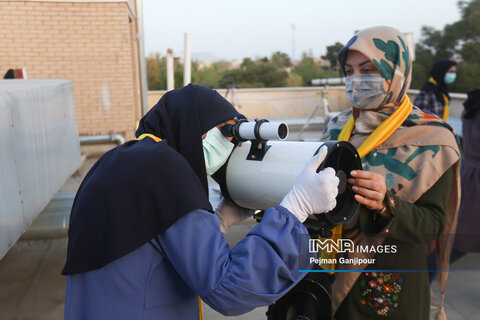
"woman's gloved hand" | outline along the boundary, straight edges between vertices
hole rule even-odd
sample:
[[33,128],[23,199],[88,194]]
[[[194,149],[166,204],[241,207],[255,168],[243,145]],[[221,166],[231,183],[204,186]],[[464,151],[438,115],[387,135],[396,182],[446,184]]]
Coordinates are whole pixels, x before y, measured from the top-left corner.
[[338,188],[339,179],[336,177],[334,168],[326,168],[317,173],[316,170],[326,157],[328,150],[326,146],[323,146],[315,157],[313,157],[297,178],[290,192],[285,196],[280,205],[284,207],[297,217],[302,223],[307,219],[308,215],[316,213],[325,213],[335,208],[336,204],[336,197],[338,193]]

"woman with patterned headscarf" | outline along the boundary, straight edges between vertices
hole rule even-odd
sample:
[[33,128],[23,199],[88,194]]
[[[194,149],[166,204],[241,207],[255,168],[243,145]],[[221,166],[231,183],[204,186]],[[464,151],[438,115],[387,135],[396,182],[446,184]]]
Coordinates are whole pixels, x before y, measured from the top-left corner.
[[448,85],[454,82],[456,77],[456,62],[451,60],[439,60],[434,65],[431,71],[429,78],[415,99],[414,104],[423,110],[431,112],[441,117],[446,121],[448,120],[449,110],[449,104],[450,98],[448,89]]
[[[348,140],[356,147],[362,160],[363,170],[352,171],[348,180],[361,207],[357,216],[346,224],[334,229],[334,236],[350,239],[354,242],[356,250],[337,256],[337,263],[328,267],[337,270],[332,287],[332,300],[335,319],[428,319],[430,306],[428,272],[410,272],[416,270],[427,270],[426,245],[435,239],[439,270],[448,270],[448,258],[453,239],[459,202],[459,151],[452,128],[440,118],[427,114],[412,104],[406,94],[411,80],[411,55],[403,34],[394,28],[381,26],[365,29],[354,36],[339,53],[339,61],[346,78],[346,94],[352,104],[352,109],[343,112],[332,119],[325,130],[322,140]],[[445,290],[447,273],[441,272],[440,277],[442,295]],[[375,261],[371,264],[340,263],[343,261]],[[445,316],[442,306],[439,316]]]

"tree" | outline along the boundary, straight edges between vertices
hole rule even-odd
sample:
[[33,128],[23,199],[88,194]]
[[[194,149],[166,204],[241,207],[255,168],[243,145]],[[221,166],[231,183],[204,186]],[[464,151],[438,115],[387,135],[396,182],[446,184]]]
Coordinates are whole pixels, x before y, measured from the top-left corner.
[[279,68],[286,68],[292,66],[290,58],[288,55],[288,54],[278,51],[273,53],[270,59],[271,62]]
[[[167,85],[166,82],[166,58],[159,55],[161,54],[156,54],[146,58],[147,80],[148,90],[165,90]],[[183,85],[183,64],[179,63],[178,61],[174,61],[174,84],[175,88],[181,88]],[[192,78],[193,81],[193,75]]]
[[303,80],[301,76],[293,72],[289,73],[287,78],[286,81],[286,86],[289,87],[298,87],[302,86],[303,82]]
[[335,42],[335,44],[326,47],[326,55],[321,57],[330,61],[331,67],[338,71],[340,70],[338,62],[338,53],[344,46],[343,44],[339,42]]
[[436,30],[431,27],[422,27],[422,38],[416,48],[416,60],[413,65],[413,73],[412,88],[420,88],[427,79],[434,62],[440,59],[450,59],[458,61],[457,72],[457,80],[450,87],[451,90],[457,92],[467,92],[480,87],[480,22],[480,0],[473,0],[469,1],[460,1],[458,5],[461,12],[461,19],[455,23],[446,25],[442,30]]
[[225,86],[232,81],[234,82],[236,87],[241,88],[264,87],[281,87],[285,86],[288,75],[286,71],[280,69],[266,58],[259,59],[254,61],[250,58],[244,58],[240,68],[226,71],[223,75],[221,85]]
[[158,53],[157,55],[146,58],[147,79],[148,87],[149,90],[160,90],[162,81],[162,60],[159,55]]
[[415,55],[416,57],[414,62],[412,64],[412,77],[411,88],[420,89],[428,79],[429,75],[434,63],[437,59],[436,60],[435,55],[431,50],[427,48],[421,43],[416,45]]
[[327,78],[336,77],[337,73],[333,70],[329,69],[326,70],[322,68],[320,64],[315,62],[311,52],[305,52],[302,54],[302,58],[297,66],[291,71],[302,77],[302,85],[306,86],[308,82],[313,79],[320,78]]
[[230,63],[227,61],[217,61],[206,67],[200,68],[198,62],[193,62],[192,73],[192,82],[194,82],[206,86],[210,88],[217,88],[221,87],[220,83],[222,79],[222,75],[230,68]]

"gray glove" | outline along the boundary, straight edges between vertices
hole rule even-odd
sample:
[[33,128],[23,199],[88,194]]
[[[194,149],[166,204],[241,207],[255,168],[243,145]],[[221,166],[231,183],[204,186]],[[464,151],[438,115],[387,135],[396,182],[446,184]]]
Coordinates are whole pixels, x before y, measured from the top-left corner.
[[299,219],[302,223],[307,219],[308,215],[316,213],[325,213],[335,208],[336,204],[336,197],[338,193],[338,189],[339,179],[336,177],[334,168],[326,168],[316,174],[316,170],[326,157],[328,150],[326,146],[323,146],[315,157],[313,157],[297,178],[291,190],[283,199],[280,205],[287,209]]

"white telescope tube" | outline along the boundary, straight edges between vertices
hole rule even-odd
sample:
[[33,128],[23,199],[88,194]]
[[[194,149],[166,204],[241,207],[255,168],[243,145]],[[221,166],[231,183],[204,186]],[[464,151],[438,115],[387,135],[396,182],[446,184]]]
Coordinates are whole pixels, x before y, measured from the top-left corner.
[[[263,122],[259,124],[259,135],[262,140],[285,140],[288,135],[288,127],[285,123],[281,122]],[[255,127],[257,124],[257,122],[243,122],[239,124],[239,136],[243,139],[250,140],[254,140],[258,138],[255,135]]]
[[235,202],[239,206],[252,209],[265,209],[279,204],[285,195],[289,192],[298,176],[308,162],[323,143],[317,142],[275,141],[268,141],[266,145],[270,146],[262,161],[250,161],[246,159],[251,147],[251,142],[247,141],[240,146],[235,148],[230,157],[228,162],[226,176],[226,185],[230,196]]
[[345,78],[321,78],[317,79],[313,79],[308,82],[312,83],[310,84],[315,86],[326,85],[332,85],[345,84]]

